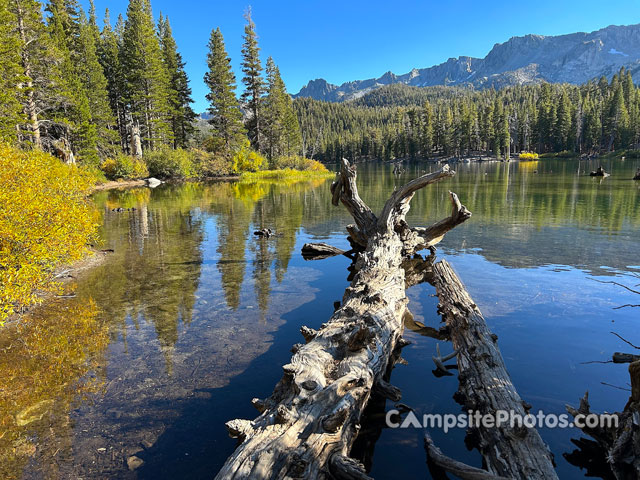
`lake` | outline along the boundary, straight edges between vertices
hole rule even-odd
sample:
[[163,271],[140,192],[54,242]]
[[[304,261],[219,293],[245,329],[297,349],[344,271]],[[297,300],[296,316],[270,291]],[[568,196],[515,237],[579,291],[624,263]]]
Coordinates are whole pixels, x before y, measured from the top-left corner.
[[[94,200],[102,215],[102,249],[114,249],[103,264],[79,275],[71,286],[76,296],[64,296],[37,309],[22,324],[9,326],[0,333],[0,408],[0,478],[141,478],[212,478],[236,446],[223,425],[228,419],[257,417],[250,399],[269,396],[289,359],[291,346],[303,340],[298,330],[303,324],[315,328],[328,319],[346,287],[350,261],[345,256],[306,262],[299,253],[304,242],[321,241],[347,248],[344,226],[352,221],[344,208],[330,205],[329,179],[308,182],[198,183],[95,193]],[[599,164],[571,159],[548,159],[532,162],[456,164],[457,176],[416,193],[407,221],[412,225],[426,225],[451,213],[447,191],[455,191],[474,217],[446,235],[437,252],[454,267],[499,339],[499,346],[518,393],[537,411],[562,414],[566,403],[576,404],[587,389],[593,411],[621,411],[630,395],[627,365],[589,362],[610,360],[612,352],[633,350],[610,331],[639,343],[640,308],[614,308],[639,302],[638,296],[607,281],[632,286],[640,283],[640,183],[631,180],[640,160],[605,162],[608,179],[588,177]],[[407,325],[405,337],[413,343],[402,351],[408,365],[397,365],[390,380],[404,392],[402,402],[422,413],[460,413],[462,408],[451,399],[457,388],[457,376],[437,378],[432,372],[436,340],[426,335],[427,327],[439,327],[433,287],[423,283],[408,290],[414,321]],[[394,406],[389,402],[369,407],[354,454],[366,464],[374,478],[429,479],[420,429],[383,429],[384,410]],[[400,177],[392,176],[392,165],[373,162],[357,167],[361,197],[377,212],[396,186],[437,167],[429,163],[411,162]],[[560,479],[577,479],[598,472],[597,459],[590,458],[589,471],[572,441],[583,436],[577,429],[541,429],[540,433],[554,454]],[[465,431],[431,431],[434,441],[446,454],[480,467],[481,455],[464,447]],[[270,239],[256,238],[251,232],[267,226],[278,233]],[[126,460],[134,455],[145,462],[131,471]],[[444,354],[452,348],[440,342]]]

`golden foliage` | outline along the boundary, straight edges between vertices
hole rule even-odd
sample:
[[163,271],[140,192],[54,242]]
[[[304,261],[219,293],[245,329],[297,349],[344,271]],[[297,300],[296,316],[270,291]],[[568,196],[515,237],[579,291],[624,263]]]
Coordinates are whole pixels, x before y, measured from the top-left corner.
[[34,303],[37,299],[37,290],[54,291],[57,285],[52,278],[52,271],[59,265],[80,259],[87,251],[86,245],[95,238],[99,214],[86,197],[95,182],[95,177],[81,168],[64,164],[50,155],[39,151],[26,152],[0,143],[0,324],[19,307]]
[[539,156],[537,153],[531,152],[521,152],[519,155],[519,160],[524,161],[533,161],[538,160]]
[[249,141],[247,139],[238,151],[233,155],[232,162],[232,170],[234,173],[245,172],[255,172],[259,170],[267,164],[267,160],[259,153],[251,150]]

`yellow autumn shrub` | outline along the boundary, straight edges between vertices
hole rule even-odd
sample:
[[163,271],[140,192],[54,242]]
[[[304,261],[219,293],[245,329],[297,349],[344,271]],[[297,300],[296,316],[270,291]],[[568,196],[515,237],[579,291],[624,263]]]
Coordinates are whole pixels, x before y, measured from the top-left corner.
[[290,169],[304,171],[327,172],[328,170],[323,163],[297,155],[293,155],[291,156],[280,156],[272,161],[272,167],[275,169]]
[[23,151],[0,143],[0,324],[20,307],[32,304],[37,300],[37,291],[51,291],[57,288],[52,273],[58,266],[81,258],[87,252],[87,244],[95,238],[99,214],[87,196],[95,182],[95,176],[82,168],[65,164],[48,154],[38,151]]
[[267,164],[267,160],[259,153],[251,149],[249,141],[247,139],[243,144],[234,154],[232,158],[232,170],[234,173],[251,172],[255,172],[260,170]]
[[519,155],[519,160],[524,161],[531,161],[538,160],[539,156],[537,153],[531,152],[521,152]]

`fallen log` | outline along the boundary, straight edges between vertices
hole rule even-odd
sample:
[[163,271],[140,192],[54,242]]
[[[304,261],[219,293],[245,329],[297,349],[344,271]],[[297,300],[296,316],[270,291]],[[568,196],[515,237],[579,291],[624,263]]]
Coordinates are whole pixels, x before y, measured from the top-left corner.
[[[361,414],[373,390],[397,402],[401,392],[384,380],[394,352],[407,342],[402,341],[403,321],[408,301],[405,292],[405,276],[402,262],[407,252],[435,240],[430,233],[417,234],[422,239],[405,246],[404,240],[412,231],[405,222],[410,200],[418,189],[454,175],[447,167],[414,180],[393,193],[378,218],[359,197],[356,185],[356,168],[343,159],[341,170],[331,188],[333,203],[343,202],[357,224],[349,230],[361,240],[366,238],[366,246],[356,262],[356,271],[352,283],[345,291],[341,307],[318,330],[304,329],[306,345],[297,345],[290,363],[283,367],[284,375],[267,400],[253,400],[261,413],[255,420],[234,420],[226,424],[230,434],[242,441],[215,478],[226,479],[334,478],[368,479],[362,465],[348,456],[358,432]],[[453,217],[445,220],[449,229],[469,218],[470,214],[452,193]],[[434,231],[440,236],[444,234],[443,221]]]
[[325,243],[305,243],[301,250],[302,256],[307,260],[324,259],[333,256],[340,255],[344,255],[348,253],[347,251],[338,248]]
[[[448,332],[457,355],[459,375],[459,389],[454,398],[468,410],[495,417],[498,411],[502,411],[525,417],[528,409],[516,390],[509,376],[497,344],[497,336],[490,331],[482,314],[447,261],[443,260],[433,266],[433,283],[440,301],[438,308],[448,328]],[[536,429],[517,424],[512,427],[508,421],[490,428],[475,425],[470,430],[476,445],[485,460],[487,471],[493,475],[521,479],[557,479],[552,456]]]

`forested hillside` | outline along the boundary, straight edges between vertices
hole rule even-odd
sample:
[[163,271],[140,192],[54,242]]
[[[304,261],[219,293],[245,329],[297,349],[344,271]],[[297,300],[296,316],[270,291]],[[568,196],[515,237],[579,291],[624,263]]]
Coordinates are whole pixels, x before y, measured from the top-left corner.
[[107,9],[102,30],[98,27],[93,3],[87,17],[76,0],[51,0],[44,7],[44,16],[41,3],[33,0],[13,0],[0,3],[3,31],[0,37],[4,54],[1,58],[3,72],[12,72],[2,76],[1,134],[10,141],[52,151],[57,149],[71,151],[86,162],[97,163],[99,159],[127,147],[127,134],[131,125],[140,126],[144,147],[151,148],[160,145],[185,146],[195,114],[190,107],[191,94],[182,59],[173,38],[169,18],[161,16],[157,25],[153,20],[150,3],[146,0],[131,0],[125,17],[119,16],[113,26]]
[[196,132],[196,115],[192,109],[192,93],[183,60],[173,35],[169,19],[160,13],[156,23],[149,0],[130,0],[125,16],[119,15],[113,24],[108,8],[99,27],[93,2],[87,15],[76,0],[50,0],[44,3],[33,0],[0,0],[0,141],[25,149],[45,150],[69,164],[78,162],[95,170],[99,167],[108,179],[154,176],[181,178],[205,177],[268,168],[318,169],[317,165],[299,157],[301,133],[292,104],[276,63],[269,57],[263,70],[255,27],[248,9],[241,53],[244,90],[240,100],[236,95],[236,80],[220,29],[213,29],[209,41],[208,68],[204,80],[209,89],[209,128]]
[[302,129],[306,154],[325,161],[335,161],[342,157],[353,159],[374,158],[390,159],[450,155],[458,156],[479,153],[493,154],[502,157],[521,151],[593,153],[635,148],[640,136],[640,93],[633,83],[630,73],[623,68],[609,81],[604,77],[581,86],[545,83],[538,85],[508,87],[501,90],[488,89],[480,91],[451,87],[433,87],[423,88],[394,85],[383,87],[353,102],[329,103],[306,98],[297,98],[294,103]]

